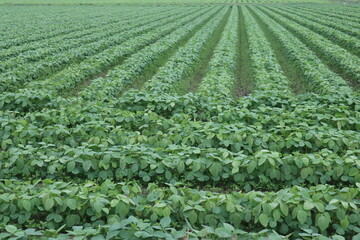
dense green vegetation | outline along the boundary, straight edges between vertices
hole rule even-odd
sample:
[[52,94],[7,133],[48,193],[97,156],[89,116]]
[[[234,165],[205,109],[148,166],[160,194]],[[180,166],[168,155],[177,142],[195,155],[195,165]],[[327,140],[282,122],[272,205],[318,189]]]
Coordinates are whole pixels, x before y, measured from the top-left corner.
[[[88,5],[111,4],[115,4],[138,5],[159,5],[182,4],[206,4],[204,5],[213,4],[221,5],[224,4],[241,4],[262,3],[266,4],[283,3],[330,3],[334,1],[330,0],[0,0],[0,4],[11,5],[35,5],[39,4],[58,5]],[[343,1],[350,3],[360,1],[358,0]]]
[[[211,4],[200,4],[117,5],[67,6],[5,6],[0,9],[0,210],[0,239],[300,239],[339,240],[360,239],[360,13],[358,5],[318,4],[245,4],[252,1],[224,1]],[[48,3],[33,0],[26,3]],[[17,0],[11,3],[25,3]],[[63,0],[55,3],[69,3]]]

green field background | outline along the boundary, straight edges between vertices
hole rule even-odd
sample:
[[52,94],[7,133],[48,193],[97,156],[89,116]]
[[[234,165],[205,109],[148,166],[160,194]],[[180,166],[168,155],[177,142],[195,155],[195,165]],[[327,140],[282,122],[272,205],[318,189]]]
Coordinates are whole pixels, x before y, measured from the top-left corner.
[[263,3],[265,4],[282,3],[327,3],[342,2],[346,3],[355,2],[360,2],[360,0],[342,0],[338,1],[334,0],[0,0],[0,4],[5,4],[9,5],[16,4],[152,4],[150,5],[157,4],[197,4],[201,3],[208,4],[232,4],[255,3]]

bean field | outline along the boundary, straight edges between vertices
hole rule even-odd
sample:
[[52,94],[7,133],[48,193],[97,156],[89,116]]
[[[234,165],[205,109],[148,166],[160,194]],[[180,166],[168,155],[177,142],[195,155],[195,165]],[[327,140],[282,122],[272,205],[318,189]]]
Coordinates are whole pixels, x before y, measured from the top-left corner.
[[27,5],[18,0],[18,4],[3,4],[0,11],[0,239],[89,239],[93,240],[114,239],[260,239],[267,240],[296,239],[341,240],[360,239],[360,5],[334,3],[286,3],[282,0],[185,1],[172,4],[161,1],[157,4],[70,4],[46,5],[47,1]]

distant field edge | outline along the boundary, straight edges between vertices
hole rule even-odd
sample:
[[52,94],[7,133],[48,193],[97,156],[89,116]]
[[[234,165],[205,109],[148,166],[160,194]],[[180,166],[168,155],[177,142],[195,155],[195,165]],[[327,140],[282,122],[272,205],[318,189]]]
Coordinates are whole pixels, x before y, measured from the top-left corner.
[[184,5],[214,4],[223,5],[237,5],[260,4],[294,4],[315,3],[325,4],[323,3],[343,4],[356,5],[356,7],[360,7],[360,0],[343,0],[339,1],[335,0],[239,0],[235,1],[203,0],[148,0],[150,1],[142,0],[137,0],[133,1],[129,0],[0,0],[0,5],[5,6],[17,6],[40,5],[48,5],[46,6],[57,5],[110,5],[108,4],[116,5],[137,6],[141,5],[150,6],[159,6],[179,4]]

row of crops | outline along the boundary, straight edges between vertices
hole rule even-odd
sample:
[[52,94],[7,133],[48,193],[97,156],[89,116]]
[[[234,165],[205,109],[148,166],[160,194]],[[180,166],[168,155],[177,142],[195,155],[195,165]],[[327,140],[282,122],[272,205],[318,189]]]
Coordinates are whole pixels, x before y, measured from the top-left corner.
[[147,7],[115,6],[11,6],[0,9],[0,94],[0,233],[0,239],[319,239],[360,239],[360,51],[360,15],[356,8],[345,5],[256,5],[227,4],[193,5]]
[[[46,5],[70,5],[74,6],[79,5],[90,5],[113,4],[123,4],[135,6],[142,5],[152,6],[166,5],[177,4],[181,5],[194,4],[231,4],[254,3],[300,3],[298,2],[305,3],[307,2],[312,3],[332,3],[335,1],[329,0],[273,0],[149,0],[87,0],[60,0],[56,1],[48,0],[0,0],[0,5],[12,6],[15,5],[25,5],[30,6],[38,4]],[[355,3],[359,0],[352,0],[348,1],[340,0],[335,2]]]

